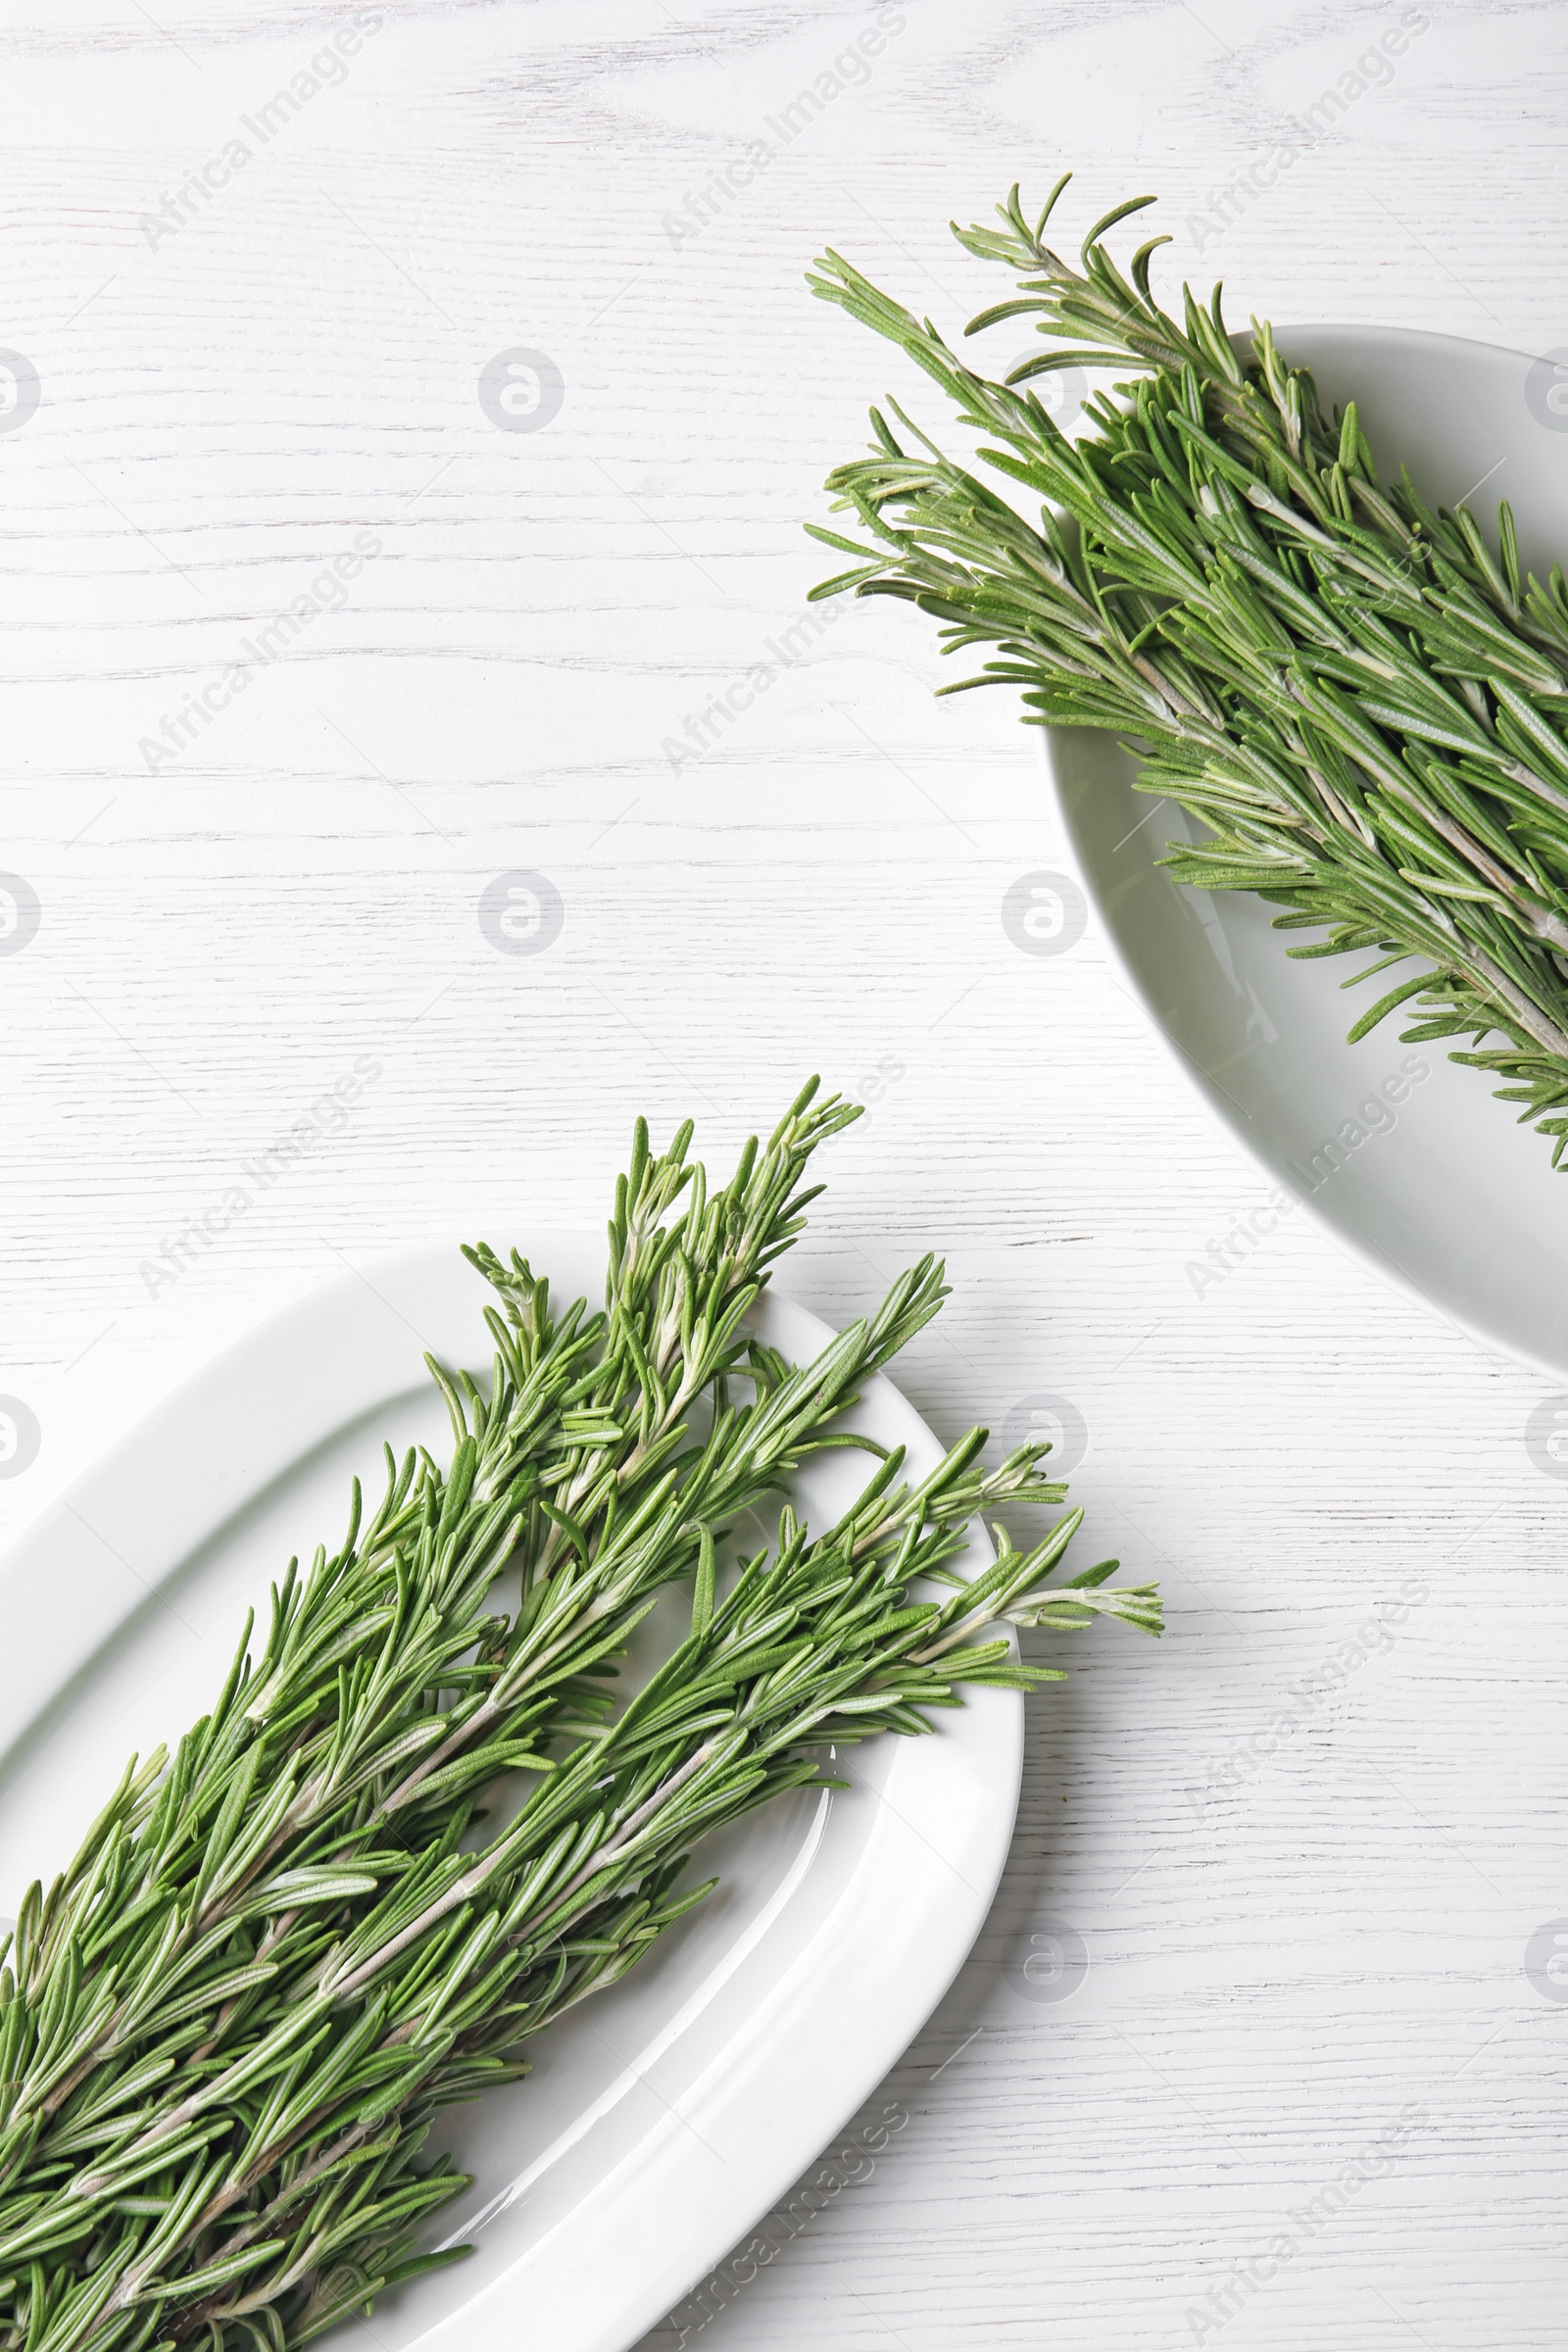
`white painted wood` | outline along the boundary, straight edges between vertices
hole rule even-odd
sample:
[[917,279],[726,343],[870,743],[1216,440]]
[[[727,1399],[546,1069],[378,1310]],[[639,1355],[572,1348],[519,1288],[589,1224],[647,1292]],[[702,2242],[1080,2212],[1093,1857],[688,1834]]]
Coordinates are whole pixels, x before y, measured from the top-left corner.
[[[987,296],[944,224],[1078,163],[1087,220],[1133,188],[1160,188],[1188,267],[1227,277],[1234,312],[1385,320],[1543,349],[1563,345],[1564,27],[1548,8],[1450,5],[1282,172],[1275,147],[1401,18],[1399,7],[901,5],[871,64],[792,139],[767,129],[878,15],[743,0],[398,8],[269,140],[242,129],[354,17],[274,0],[54,0],[8,10],[0,339],[40,370],[38,414],[0,440],[5,858],[42,902],[38,937],[0,964],[7,1069],[0,1389],[37,1416],[37,1459],[0,1486],[0,1524],[14,1532],[206,1352],[358,1256],[462,1226],[497,1239],[594,1213],[638,1108],[666,1124],[695,1107],[719,1157],[812,1067],[878,1100],[849,1139],[792,1286],[839,1319],[909,1253],[945,1249],[957,1294],[902,1377],[942,1432],[1051,1395],[1083,1414],[1089,1545],[1161,1571],[1173,1618],[1162,1648],[1103,1631],[1033,1717],[1025,1805],[996,1925],[859,2134],[817,2217],[729,2271],[704,2345],[1149,2352],[1215,2337],[1207,2296],[1249,2262],[1228,2347],[1558,2345],[1565,2012],[1523,1973],[1532,1932],[1565,1914],[1563,1484],[1534,1467],[1523,1435],[1544,1387],[1376,1286],[1299,1219],[1198,1298],[1186,1270],[1259,1194],[1115,987],[1094,931],[1058,960],[1022,957],[1001,929],[1002,893],[1055,855],[1029,748],[1001,697],[930,701],[941,668],[919,618],[879,607],[789,641],[818,564],[799,527],[898,368],[800,280],[828,240],[954,327]],[[381,550],[181,757],[149,771],[138,748],[365,534]],[[503,956],[478,929],[479,893],[513,868],[548,875],[566,918],[548,953]],[[550,355],[565,396],[542,430],[499,431],[477,405],[480,370],[518,346]],[[1019,1995],[1020,1955],[1048,1917],[1083,1936],[1092,1965],[1065,2003]],[[339,1126],[264,1185],[244,1172],[366,1056],[377,1069]],[[760,662],[778,673],[706,756],[671,771],[662,742]],[[151,243],[139,223],[238,135],[256,150],[186,224]],[[153,1296],[138,1269],[237,1186],[252,1204]],[[779,152],[695,234],[678,217],[760,134]],[[1276,182],[1222,229],[1208,200],[1253,163]],[[652,2341],[697,2339],[693,2305]]]

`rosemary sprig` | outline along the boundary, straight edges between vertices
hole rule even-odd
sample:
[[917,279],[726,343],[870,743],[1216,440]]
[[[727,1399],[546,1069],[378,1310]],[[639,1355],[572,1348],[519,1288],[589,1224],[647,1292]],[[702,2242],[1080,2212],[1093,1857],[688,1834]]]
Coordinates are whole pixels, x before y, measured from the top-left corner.
[[[550,1317],[547,1292],[521,1259],[471,1253],[500,1293],[491,1389],[439,1372],[458,1440],[452,1464],[390,1463],[387,1499],[338,1554],[281,1588],[260,1660],[242,1650],[220,1703],[168,1764],[130,1770],[65,1879],[28,1896],[0,1989],[0,2320],[9,2352],[135,2352],[156,2344],[292,2346],[451,2251],[418,2252],[417,2226],[464,2181],[419,2154],[437,2110],[526,2070],[519,2046],[567,2005],[618,1978],[704,1890],[682,1880],[693,1840],[816,1774],[820,1744],[924,1726],[921,1705],[950,1703],[959,1679],[1029,1685],[1044,1676],[971,1637],[989,1618],[1076,1626],[1098,1610],[1157,1630],[1152,1590],[1101,1591],[1110,1565],[1046,1591],[1075,1520],[937,1603],[913,1591],[949,1559],[975,1509],[1061,1498],[1027,1446],[985,1474],[976,1432],[914,1489],[888,1455],[852,1512],[814,1543],[786,1510],[776,1550],[749,1560],[721,1595],[717,1551],[727,1526],[835,1433],[856,1385],[938,1309],[942,1270],[925,1260],[812,1365],[793,1368],[747,1338],[739,1319],[801,1224],[800,1175],[814,1145],[854,1113],[836,1102],[813,1108],[814,1084],[719,1196],[685,1159],[689,1129],[656,1161],[643,1129],[616,1201],[606,1315]],[[659,1589],[693,1574],[692,1632],[676,1656],[613,1718],[603,1683]],[[514,1803],[519,1766],[530,1772],[523,1804],[472,1847],[488,1805]],[[521,1587],[510,1616],[482,1615],[508,1560]],[[682,1418],[707,1397],[709,1427],[694,1437]]]
[[[877,455],[836,469],[828,485],[874,537],[870,547],[809,525],[856,564],[814,592],[903,595],[943,620],[946,651],[995,644],[1001,654],[963,683],[1021,686],[1032,721],[1109,728],[1140,760],[1140,788],[1173,798],[1208,830],[1166,859],[1177,879],[1211,889],[1250,889],[1288,908],[1280,927],[1327,929],[1297,956],[1370,951],[1376,959],[1348,986],[1419,958],[1350,1028],[1352,1041],[1413,999],[1420,1018],[1406,1039],[1470,1038],[1452,1057],[1516,1081],[1500,1093],[1551,1139],[1558,1165],[1568,1143],[1568,582],[1522,577],[1510,509],[1500,507],[1495,558],[1468,509],[1431,511],[1406,473],[1385,490],[1354,406],[1325,419],[1308,371],[1284,364],[1268,325],[1254,320],[1248,357],[1226,333],[1218,287],[1206,306],[1186,289],[1180,325],[1153,302],[1148,276],[1156,237],[1121,272],[1102,242],[1106,229],[1153,200],[1132,199],[1090,228],[1076,270],[1044,242],[1064,178],[1032,224],[1013,190],[995,228],[954,229],[967,250],[1018,272],[1019,294],[972,319],[968,332],[1029,314],[1052,345],[997,384],[963,365],[943,340],[833,253],[818,265],[813,289],[897,344],[946,390],[994,471],[1043,500],[1037,523],[940,450],[895,407],[905,441],[873,411]],[[1088,404],[1094,433],[1069,442],[1026,384],[1054,368],[1133,366],[1149,371]]]
[[[557,1322],[525,1263],[471,1252],[503,1298],[486,1316],[497,1350],[488,1401],[467,1377],[433,1366],[459,1434],[450,1473],[414,1454],[388,1464],[385,1496],[365,1529],[357,1486],[346,1544],[302,1579],[291,1561],[260,1658],[248,1658],[249,1624],[218,1706],[182,1742],[171,1768],[161,1752],[126,1774],[67,1875],[24,1899],[11,1960],[18,1991],[0,2094],[0,2197],[48,2143],[53,2120],[102,2066],[135,2081],[145,2022],[211,1978],[216,1957],[289,1856],[299,1910],[330,1898],[347,1850],[426,1790],[453,1794],[467,1777],[457,1751],[500,1722],[512,1768],[544,1766],[538,1743],[562,1709],[590,1718],[606,1704],[595,1672],[652,1605],[662,1581],[684,1572],[697,1541],[681,1413],[757,1352],[740,1325],[812,1196],[798,1189],[810,1153],[854,1113],[836,1102],[816,1108],[807,1088],[760,1156],[750,1147],[727,1191],[710,1200],[685,1127],[657,1160],[639,1124],[632,1166],[617,1191],[607,1311],[588,1319],[580,1301]],[[720,1417],[701,1463],[721,1511],[760,1498],[841,1407],[856,1378],[903,1343],[940,1302],[940,1271],[926,1262],[896,1286],[878,1319],[848,1332],[815,1375],[756,1361],[771,1409]],[[493,1584],[520,1547],[528,1565],[532,1615],[510,1629],[486,1613]],[[48,2010],[68,1965],[80,1982],[41,2047],[24,2021]],[[621,1445],[615,1414],[628,1416],[639,1434]],[[665,1221],[688,1191],[686,1216]]]

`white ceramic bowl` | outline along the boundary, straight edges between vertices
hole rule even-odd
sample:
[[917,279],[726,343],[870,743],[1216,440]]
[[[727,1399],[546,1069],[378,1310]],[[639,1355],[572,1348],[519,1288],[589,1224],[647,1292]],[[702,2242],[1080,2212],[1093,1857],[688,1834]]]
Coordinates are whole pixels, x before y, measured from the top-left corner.
[[[1492,1099],[1487,1075],[1449,1063],[1444,1046],[1404,1047],[1397,1014],[1354,1048],[1344,1037],[1376,989],[1342,994],[1342,985],[1369,956],[1291,961],[1286,947],[1316,935],[1273,931],[1274,908],[1250,894],[1210,894],[1175,884],[1157,863],[1168,842],[1197,837],[1181,809],[1136,792],[1133,764],[1106,734],[1054,728],[1039,733],[1075,868],[1132,986],[1212,1107],[1267,1172],[1362,1261],[1461,1327],[1558,1377],[1568,1370],[1568,1173],[1552,1173],[1549,1146]],[[1312,368],[1325,406],[1355,398],[1383,479],[1404,463],[1431,504],[1470,500],[1483,525],[1504,494],[1512,504],[1525,564],[1542,574],[1568,552],[1568,421],[1547,400],[1549,363],[1450,337],[1377,327],[1305,326],[1278,332],[1285,357]]]

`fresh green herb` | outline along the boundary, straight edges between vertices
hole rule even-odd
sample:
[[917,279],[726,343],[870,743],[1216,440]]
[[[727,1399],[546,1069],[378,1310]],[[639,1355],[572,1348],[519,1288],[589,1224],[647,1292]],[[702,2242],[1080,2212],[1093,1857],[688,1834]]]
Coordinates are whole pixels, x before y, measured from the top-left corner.
[[[1065,177],[1031,224],[1013,188],[997,228],[954,229],[964,248],[1018,274],[1019,294],[977,316],[967,331],[1029,315],[1052,345],[998,384],[966,368],[928,321],[921,323],[832,252],[818,266],[813,290],[903,348],[950,396],[995,472],[1045,501],[1033,523],[985,481],[952,462],[893,404],[904,441],[875,411],[876,455],[837,468],[827,485],[872,536],[871,547],[809,525],[856,564],[814,592],[900,595],[943,620],[946,650],[1000,647],[967,685],[1016,684],[1036,722],[1114,731],[1140,762],[1140,789],[1174,799],[1209,831],[1165,860],[1181,882],[1254,892],[1289,909],[1278,926],[1328,931],[1298,956],[1370,951],[1376,958],[1346,987],[1417,961],[1353,1023],[1352,1041],[1411,1000],[1420,1018],[1405,1039],[1470,1038],[1455,1058],[1513,1081],[1498,1093],[1552,1141],[1556,1166],[1568,1141],[1568,582],[1521,577],[1513,518],[1501,506],[1495,556],[1467,507],[1431,512],[1407,474],[1383,488],[1354,406],[1326,419],[1307,370],[1286,365],[1265,322],[1242,357],[1225,328],[1218,286],[1205,307],[1187,290],[1181,325],[1154,304],[1148,272],[1161,237],[1141,246],[1123,274],[1102,240],[1152,198],[1124,202],[1088,230],[1076,270],[1043,241]],[[1126,368],[1145,372],[1087,404],[1094,432],[1068,441],[1027,383],[1068,366]]]
[[[419,2251],[419,2226],[466,2181],[420,2151],[438,2110],[526,2072],[525,2041],[581,1997],[616,1981],[708,1888],[686,1881],[693,1842],[785,1789],[820,1780],[820,1751],[889,1730],[917,1733],[962,1682],[1025,1688],[1052,1677],[976,1636],[997,1620],[1073,1630],[1102,1612],[1158,1631],[1152,1588],[1102,1589],[1113,1562],[1048,1589],[1079,1514],[965,1586],[947,1567],[976,1510],[1062,1499],[1031,1445],[985,1472],[975,1431],[918,1487],[904,1480],[902,1459],[838,1427],[861,1381],[938,1311],[943,1270],[927,1258],[808,1366],[792,1367],[743,1327],[773,1262],[801,1231],[807,1160],[855,1111],[814,1102],[814,1082],[718,1195],[688,1157],[689,1127],[656,1159],[643,1127],[616,1198],[605,1313],[551,1316],[547,1287],[519,1257],[468,1252],[498,1294],[490,1389],[432,1365],[455,1424],[452,1463],[388,1458],[386,1494],[365,1527],[357,1492],[346,1544],[274,1592],[268,1641],[253,1660],[247,1633],[220,1699],[175,1752],[130,1768],[65,1876],[26,1897],[0,1986],[0,2317],[5,2352],[135,2352],[186,2343],[285,2352],[461,2248]],[[848,1444],[880,1457],[855,1508],[813,1540],[785,1505],[776,1542],[719,1579],[720,1547],[735,1522],[822,1446]],[[692,1578],[691,1631],[672,1658],[617,1712],[607,1690],[636,1624],[672,1581]]]

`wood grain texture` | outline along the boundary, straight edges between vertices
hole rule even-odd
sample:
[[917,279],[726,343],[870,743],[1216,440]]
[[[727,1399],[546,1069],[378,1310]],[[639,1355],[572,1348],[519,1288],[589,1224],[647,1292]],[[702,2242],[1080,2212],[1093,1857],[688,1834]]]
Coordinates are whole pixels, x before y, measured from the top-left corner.
[[[406,1242],[597,1218],[632,1116],[697,1113],[718,1158],[815,1069],[870,1102],[790,1281],[823,1314],[847,1317],[911,1253],[946,1250],[957,1293],[904,1378],[944,1433],[1053,1396],[1083,1415],[1087,1545],[1162,1576],[1173,1627],[1163,1646],[1099,1635],[1032,1714],[1024,1807],[998,1913],[945,2005],[827,2165],[816,2215],[727,2269],[648,2344],[1147,2352],[1223,2337],[1229,2351],[1560,2346],[1567,2014],[1523,1973],[1531,1933],[1567,1912],[1565,1487],[1532,1467],[1522,1432],[1542,1383],[1377,1286],[1301,1218],[1199,1299],[1185,1268],[1263,1189],[1160,1054],[1091,933],[1059,960],[1019,956],[999,921],[1007,883],[1054,857],[1029,745],[1000,696],[932,703],[940,668],[922,621],[880,607],[800,628],[816,563],[799,527],[898,368],[801,282],[826,241],[953,328],[990,283],[945,226],[1076,164],[1087,220],[1132,189],[1159,189],[1180,270],[1225,275],[1235,316],[1393,321],[1542,350],[1568,343],[1559,235],[1567,172],[1564,18],[1548,5],[1437,5],[1387,77],[1356,65],[1402,8],[1319,0],[835,8],[816,0],[465,0],[398,6],[264,139],[245,130],[358,14],[283,0],[39,0],[6,9],[0,340],[38,368],[39,412],[0,440],[4,862],[37,890],[42,928],[1,970],[6,1272],[0,1387],[37,1414],[38,1458],[0,1486],[0,1529],[12,1532],[214,1348],[339,1269]],[[378,1070],[351,1110],[151,1291],[146,1268],[366,1056]],[[478,928],[479,892],[510,868],[550,877],[565,925],[545,955],[500,956]],[[515,347],[548,353],[565,389],[548,428],[496,430],[476,397],[485,364]],[[317,609],[178,756],[149,763],[142,745],[307,595]],[[1347,74],[1369,84],[1253,201],[1221,194]],[[1082,1937],[1090,1967],[1069,2000],[1040,2000],[1022,1970],[1050,1921]],[[671,765],[667,741],[761,663],[770,680],[703,756]],[[767,127],[878,23],[883,49],[792,136]],[[238,138],[252,150],[175,229],[143,224]],[[378,546],[341,595],[312,587],[364,533]],[[770,149],[749,187],[710,192],[759,138]]]

